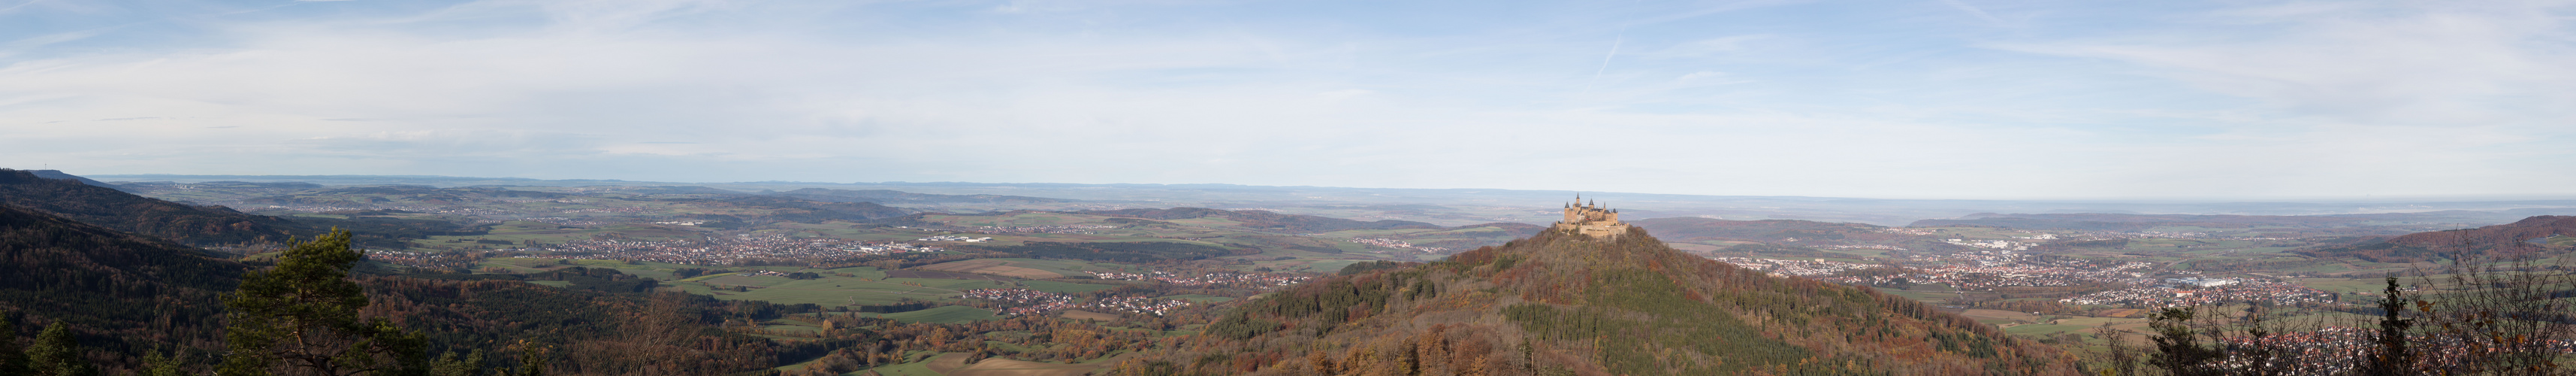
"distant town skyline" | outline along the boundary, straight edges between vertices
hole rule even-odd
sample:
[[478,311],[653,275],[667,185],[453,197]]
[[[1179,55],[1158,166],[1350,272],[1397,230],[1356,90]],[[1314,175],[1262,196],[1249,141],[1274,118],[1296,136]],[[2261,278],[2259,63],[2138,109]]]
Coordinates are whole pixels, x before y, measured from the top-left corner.
[[349,1],[110,1],[0,0],[0,168],[57,169],[75,174],[420,175],[694,182],[766,181],[1223,184],[1384,188],[1478,188],[1752,196],[1998,199],[2359,199],[2375,197],[2576,197],[2576,150],[2576,35],[2572,1],[2388,2],[2185,1],[2132,3],[1966,0],[1863,2],[1782,1],[1490,2],[1223,1],[1085,2],[1007,1],[893,2],[629,0]]

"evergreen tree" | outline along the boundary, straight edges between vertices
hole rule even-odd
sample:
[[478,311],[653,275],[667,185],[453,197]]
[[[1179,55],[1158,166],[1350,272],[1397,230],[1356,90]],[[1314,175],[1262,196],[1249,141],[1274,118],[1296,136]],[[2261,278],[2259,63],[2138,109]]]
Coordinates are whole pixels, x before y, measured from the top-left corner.
[[158,350],[152,350],[143,359],[143,368],[137,372],[142,376],[183,376],[187,374],[182,368],[183,362],[168,356]]
[[82,357],[82,351],[65,324],[57,322],[50,325],[36,337],[36,341],[26,351],[29,375],[44,376],[97,376],[99,371]]
[[306,242],[296,242],[279,256],[275,268],[245,274],[238,291],[228,296],[224,304],[231,310],[226,339],[230,352],[217,371],[218,375],[241,376],[278,374],[339,376],[420,371],[427,367],[421,353],[426,343],[421,335],[405,331],[383,318],[361,319],[358,311],[370,303],[361,286],[349,278],[349,270],[363,260],[364,253],[351,247],[351,233],[337,229]]
[[11,320],[5,316],[0,316],[0,376],[13,376],[24,375],[28,373],[26,369],[27,360],[22,348],[18,345],[16,328]]
[[442,355],[432,363],[430,374],[434,376],[485,376],[484,365],[486,356],[482,350],[476,349],[460,358],[458,353],[451,351]]
[[2362,371],[2366,375],[2413,375],[2414,356],[2409,347],[2408,333],[2414,319],[2402,318],[2402,313],[2408,309],[2412,299],[2404,295],[2396,277],[2387,277],[2382,300],[2378,303],[2383,313],[2375,345]]

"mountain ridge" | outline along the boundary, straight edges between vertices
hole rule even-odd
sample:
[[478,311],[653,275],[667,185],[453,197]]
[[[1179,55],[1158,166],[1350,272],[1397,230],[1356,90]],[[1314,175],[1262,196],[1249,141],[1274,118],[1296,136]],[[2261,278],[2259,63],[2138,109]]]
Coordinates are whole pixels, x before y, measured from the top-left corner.
[[233,244],[283,241],[303,230],[300,225],[282,218],[247,214],[220,206],[197,206],[144,197],[105,187],[88,185],[72,180],[44,178],[23,170],[0,169],[0,202],[63,216],[78,221],[129,233],[159,237],[185,244]]

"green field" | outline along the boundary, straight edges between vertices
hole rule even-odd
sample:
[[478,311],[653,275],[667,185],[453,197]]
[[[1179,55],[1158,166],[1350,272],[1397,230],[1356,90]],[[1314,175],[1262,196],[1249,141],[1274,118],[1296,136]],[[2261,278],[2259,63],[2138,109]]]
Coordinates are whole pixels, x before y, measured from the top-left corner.
[[998,319],[1002,317],[990,311],[966,306],[943,306],[923,310],[907,312],[885,314],[869,313],[853,313],[862,317],[878,317],[905,322],[918,323],[958,323]]

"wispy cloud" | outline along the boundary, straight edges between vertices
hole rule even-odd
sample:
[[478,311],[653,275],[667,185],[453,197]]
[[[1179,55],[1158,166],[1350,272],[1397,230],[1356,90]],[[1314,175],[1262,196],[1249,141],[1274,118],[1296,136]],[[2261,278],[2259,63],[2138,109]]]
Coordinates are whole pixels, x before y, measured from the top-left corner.
[[[2354,5],[2252,4],[2239,7],[2136,10],[1952,1],[1870,5],[1804,2],[1455,4],[1158,2],[918,2],[494,0],[439,4],[339,2],[190,10],[222,17],[138,13],[95,21],[146,26],[27,31],[0,61],[0,160],[78,160],[99,173],[434,174],[695,181],[788,180],[853,181],[918,180],[1128,182],[1511,188],[1882,197],[2273,197],[2370,192],[2444,194],[2534,193],[2572,178],[2512,171],[2575,162],[2576,156],[2542,146],[2569,140],[2571,73],[2559,3]],[[1961,11],[1987,24],[1959,25]]]

